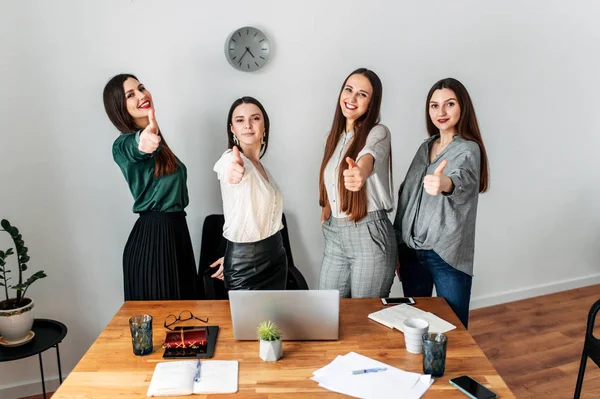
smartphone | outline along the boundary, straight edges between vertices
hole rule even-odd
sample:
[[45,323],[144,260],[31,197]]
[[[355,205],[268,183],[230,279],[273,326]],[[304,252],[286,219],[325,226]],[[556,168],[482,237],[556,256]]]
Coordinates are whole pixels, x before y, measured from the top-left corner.
[[410,297],[397,297],[395,298],[381,298],[382,303],[387,306],[387,305],[406,304],[415,304],[414,298]]
[[474,399],[497,399],[497,394],[484,386],[475,380],[468,376],[464,375],[464,376],[457,377],[449,380],[450,384],[454,386],[471,398]]

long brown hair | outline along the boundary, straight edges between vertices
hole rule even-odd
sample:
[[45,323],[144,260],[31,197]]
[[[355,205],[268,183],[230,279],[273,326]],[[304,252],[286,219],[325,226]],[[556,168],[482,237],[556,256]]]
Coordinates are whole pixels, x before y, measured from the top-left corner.
[[[127,79],[132,78],[139,81],[133,74],[119,74],[110,79],[106,85],[103,92],[103,100],[106,113],[113,124],[122,134],[131,134],[141,129],[136,124],[133,118],[126,109],[126,99],[123,84]],[[154,177],[156,178],[170,174],[176,171],[178,167],[178,162],[176,157],[168,145],[160,131],[158,132],[161,137],[161,148],[154,154],[155,166]]]
[[351,73],[344,81],[337,98],[336,109],[331,129],[327,139],[320,171],[319,190],[319,203],[322,208],[329,203],[324,181],[324,172],[327,164],[332,156],[340,138],[346,128],[346,119],[341,110],[339,100],[348,80],[352,75],[359,74],[365,76],[371,84],[373,91],[366,113],[355,121],[354,128],[354,137],[346,153],[341,159],[338,176],[338,186],[340,202],[340,210],[348,214],[351,221],[356,221],[367,215],[367,201],[365,184],[358,192],[347,191],[343,184],[343,172],[349,167],[345,160],[347,156],[354,160],[365,144],[370,131],[379,121],[382,96],[382,83],[376,73],[365,68],[359,68]]
[[262,158],[266,151],[268,146],[269,138],[270,123],[268,115],[262,104],[253,97],[245,96],[234,101],[230,108],[228,115],[227,122],[228,149],[232,149],[234,146],[238,147],[239,151],[243,153],[242,147],[236,144],[233,139],[234,135],[231,131],[232,120],[234,111],[239,105],[244,104],[253,104],[257,106],[260,110],[263,116],[265,129],[264,136],[264,144],[261,145],[261,149],[259,158]]
[[487,153],[482,139],[475,112],[473,104],[468,92],[463,84],[454,78],[445,78],[435,83],[430,90],[427,97],[425,109],[427,131],[430,137],[439,134],[439,130],[432,121],[429,115],[429,105],[432,95],[436,90],[449,89],[455,93],[460,109],[460,117],[456,127],[459,136],[466,140],[474,141],[478,144],[481,153],[480,160],[480,179],[479,192],[483,193],[487,191],[489,186],[489,173]]

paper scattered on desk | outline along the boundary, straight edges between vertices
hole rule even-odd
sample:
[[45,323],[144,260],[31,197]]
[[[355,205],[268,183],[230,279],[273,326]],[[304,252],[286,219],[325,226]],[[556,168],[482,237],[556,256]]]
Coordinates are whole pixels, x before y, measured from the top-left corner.
[[[359,354],[351,352],[343,356],[339,356],[326,366],[314,372],[312,379],[318,382],[320,387],[336,392],[350,396],[368,399],[396,397],[407,399],[419,399],[424,394],[434,381],[430,375],[422,375],[418,373],[407,372]],[[387,369],[381,372],[352,375],[353,370],[376,368],[377,367],[386,367]]]
[[403,321],[408,318],[418,318],[426,320],[429,324],[429,332],[440,333],[445,333],[456,328],[457,327],[433,314],[406,304],[401,304],[396,306],[388,307],[379,311],[369,314],[367,317],[390,328],[395,328],[403,332]]

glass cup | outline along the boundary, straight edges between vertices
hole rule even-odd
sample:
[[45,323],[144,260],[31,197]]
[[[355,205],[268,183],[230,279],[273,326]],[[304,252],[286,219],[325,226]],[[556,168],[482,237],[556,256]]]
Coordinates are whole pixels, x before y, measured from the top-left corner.
[[133,348],[133,353],[138,356],[143,356],[152,353],[153,349],[152,324],[152,316],[146,314],[134,316],[129,319],[129,323],[131,332]]
[[440,333],[426,333],[422,335],[423,347],[423,374],[432,374],[432,377],[440,377],[444,375],[445,367],[447,344],[447,336]]

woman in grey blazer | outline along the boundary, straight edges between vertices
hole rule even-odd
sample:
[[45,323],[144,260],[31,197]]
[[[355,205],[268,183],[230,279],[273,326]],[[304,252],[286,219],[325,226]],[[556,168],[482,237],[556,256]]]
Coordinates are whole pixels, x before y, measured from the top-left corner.
[[351,73],[344,82],[337,100],[334,119],[326,144],[320,172],[320,205],[322,209],[321,223],[325,239],[325,251],[320,274],[319,289],[338,289],[341,297],[381,297],[389,295],[393,280],[396,254],[396,243],[393,227],[387,215],[393,208],[393,194],[391,182],[391,135],[387,127],[379,123],[379,115],[382,96],[382,85],[380,79],[373,71],[362,68]]

